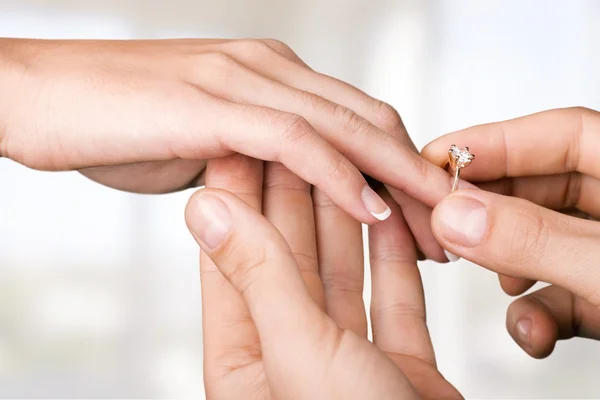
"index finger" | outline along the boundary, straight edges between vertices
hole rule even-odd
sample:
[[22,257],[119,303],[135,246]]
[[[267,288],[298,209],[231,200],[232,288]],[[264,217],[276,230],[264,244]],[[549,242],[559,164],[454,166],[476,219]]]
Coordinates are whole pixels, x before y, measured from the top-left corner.
[[[418,156],[414,145],[408,136],[398,113],[390,106],[369,96],[348,84],[328,76],[313,71],[285,57],[275,51],[269,51],[270,47],[257,43],[233,41],[220,49],[238,60],[247,68],[271,80],[299,90],[286,102],[287,106],[295,102],[304,102],[303,107],[304,114],[312,123],[318,121],[315,127],[333,147],[341,153],[360,170],[396,189],[406,192],[411,197],[432,207],[448,193],[451,187],[445,173]],[[281,102],[282,91],[278,89],[274,95],[276,101]],[[337,204],[341,205],[331,191],[324,190]],[[250,94],[253,105],[257,100],[256,89]],[[281,109],[283,104],[272,105],[268,106]],[[259,93],[268,93],[264,88]],[[423,214],[422,209],[416,212]]]
[[442,166],[447,162],[447,152],[450,145],[468,146],[473,153],[477,155],[477,161],[462,172],[465,179],[475,181],[486,181],[509,177],[557,174],[576,171],[600,178],[600,164],[596,162],[596,150],[600,144],[600,113],[593,110],[577,107],[571,108],[550,110],[511,120],[476,126],[446,135],[428,144],[422,151],[422,156],[437,165]]

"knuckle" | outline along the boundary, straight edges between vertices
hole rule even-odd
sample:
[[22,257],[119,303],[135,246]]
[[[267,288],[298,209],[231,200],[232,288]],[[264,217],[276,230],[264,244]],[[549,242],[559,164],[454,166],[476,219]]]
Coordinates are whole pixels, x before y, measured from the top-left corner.
[[375,263],[379,267],[384,267],[390,265],[397,266],[400,264],[410,265],[414,263],[416,252],[410,251],[407,252],[405,245],[395,244],[389,244],[380,246],[375,249],[373,249],[370,255],[370,258],[373,268]]
[[383,130],[389,133],[397,132],[399,129],[403,129],[403,122],[401,117],[397,110],[390,105],[384,102],[378,102],[378,111],[377,113]]
[[331,102],[313,93],[299,90],[294,93],[299,97],[300,101],[310,109],[323,110],[330,113],[334,113],[336,108]]
[[273,53],[275,50],[268,45],[264,40],[246,39],[248,40],[238,40],[234,42],[234,44],[238,52],[249,56],[258,57],[264,56],[264,55],[269,53]]
[[318,257],[315,255],[303,252],[295,251],[292,254],[297,264],[298,268],[300,272],[305,273],[316,274],[318,277]]
[[[414,157],[413,162],[412,174],[416,177],[423,182],[430,182],[430,164],[424,158],[420,157]],[[406,190],[405,184],[403,187],[399,187],[396,189],[402,190]],[[448,177],[449,181],[454,178]]]
[[346,107],[340,105],[336,105],[333,110],[334,119],[338,121],[345,129],[349,133],[357,133],[363,131],[369,125],[368,121],[360,116],[352,110]]
[[238,62],[232,57],[227,54],[219,52],[213,52],[209,53],[203,54],[201,56],[204,62],[202,64],[204,69],[208,68],[212,71],[216,71],[220,75],[230,75],[239,68]]
[[378,306],[373,303],[373,312],[378,314],[379,317],[386,316],[407,317],[416,318],[422,320],[426,318],[426,312],[424,307],[418,305],[405,302],[396,301],[386,305]]
[[202,55],[202,57],[213,65],[220,67],[225,67],[235,65],[236,61],[232,57],[227,54],[220,52],[213,52],[207,53]]
[[262,42],[272,49],[281,54],[285,56],[294,55],[295,57],[295,53],[288,45],[281,41],[274,39],[263,39]]
[[[260,249],[253,249],[252,252],[240,252],[240,254],[252,254],[252,256],[241,260],[236,263],[230,271],[229,276],[230,281],[240,294],[244,295],[254,286],[255,282],[259,279],[261,271],[268,261],[267,251],[262,248]],[[240,249],[230,249],[230,251],[237,251]]]
[[327,181],[341,181],[346,179],[350,176],[351,172],[350,164],[341,154],[337,153],[334,157],[326,175]]
[[315,209],[321,209],[338,208],[337,204],[328,196],[321,190],[317,188],[312,188],[313,194],[312,198],[313,200],[313,205]]
[[544,253],[549,237],[548,227],[539,211],[522,211],[515,214],[513,225],[512,234],[509,243],[507,255],[509,264],[515,266],[521,265],[528,260],[539,259]]
[[286,116],[280,135],[280,138],[282,142],[287,144],[296,142],[300,140],[313,133],[313,129],[309,122],[301,116],[296,115]]
[[363,294],[363,281],[361,276],[360,279],[352,277],[347,273],[341,270],[332,269],[334,270],[321,271],[320,276],[324,291],[334,291],[356,293]]
[[280,163],[268,163],[265,167],[263,182],[263,190],[273,189],[302,192],[309,194],[311,189],[310,184],[298,177],[285,166]]

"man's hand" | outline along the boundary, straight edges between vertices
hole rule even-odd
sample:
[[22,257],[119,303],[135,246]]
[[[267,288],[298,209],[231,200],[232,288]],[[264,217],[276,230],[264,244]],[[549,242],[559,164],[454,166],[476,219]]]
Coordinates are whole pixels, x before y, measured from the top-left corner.
[[557,341],[578,336],[600,340],[600,222],[595,221],[600,217],[600,113],[589,109],[574,108],[549,111],[509,121],[474,127],[442,137],[427,146],[421,154],[440,166],[451,143],[469,146],[478,158],[464,173],[464,177],[486,190],[461,190],[449,196],[436,207],[432,218],[433,231],[444,247],[453,253],[499,273],[502,286],[509,295],[521,295],[539,280],[557,285],[536,291],[515,301],[508,311],[507,328],[514,339],[528,354],[538,358],[549,356]]
[[388,220],[371,227],[370,242],[373,293],[371,314],[374,342],[367,340],[367,322],[363,299],[363,245],[361,224],[332,203],[322,191],[315,189],[312,194],[310,186],[280,164],[267,163],[263,174],[260,162],[238,155],[208,162],[207,188],[194,195],[188,204],[186,219],[191,232],[202,248],[201,264],[206,398],[215,399],[361,399],[461,398],[460,394],[438,373],[425,319],[425,307],[414,241],[397,206],[388,195],[383,195],[393,212]]

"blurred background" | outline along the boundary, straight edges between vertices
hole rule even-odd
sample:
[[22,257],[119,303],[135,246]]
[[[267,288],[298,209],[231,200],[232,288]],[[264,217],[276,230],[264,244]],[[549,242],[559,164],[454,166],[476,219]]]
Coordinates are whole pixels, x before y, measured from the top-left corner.
[[[44,38],[82,38],[265,37],[286,41],[313,69],[341,78],[394,105],[400,113],[419,148],[438,135],[472,125],[519,116],[548,108],[577,105],[600,109],[600,2],[595,0],[429,1],[379,0],[112,0],[0,0],[0,36]],[[188,235],[182,212],[191,191],[163,196],[130,195],[104,188],[75,173],[38,173],[5,160],[0,160],[0,397],[89,398],[203,398],[201,310],[196,245]],[[511,300],[502,293],[493,274],[462,261],[453,265],[422,264],[430,324],[442,373],[469,398],[600,398],[600,344],[576,339],[560,344],[549,360],[533,361],[514,344],[504,329],[505,311]]]

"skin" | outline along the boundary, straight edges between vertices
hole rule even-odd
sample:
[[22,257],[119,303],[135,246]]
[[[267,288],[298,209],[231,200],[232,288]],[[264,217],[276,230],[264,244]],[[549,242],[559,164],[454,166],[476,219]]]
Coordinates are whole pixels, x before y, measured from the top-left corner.
[[[366,314],[362,298],[363,278],[362,230],[360,224],[336,205],[320,189],[314,189],[280,164],[267,163],[262,171],[261,162],[238,155],[209,161],[206,175],[207,189],[197,192],[191,199],[185,212],[188,227],[202,249],[201,260],[205,386],[208,399],[366,399],[463,398],[439,373],[425,319],[425,306],[414,240],[398,207],[384,190],[380,192],[394,211],[389,219],[370,228],[370,263],[372,270],[372,317],[373,342],[368,340]],[[234,167],[236,175],[227,174]]]
[[447,261],[428,226],[432,208],[449,191],[450,181],[445,172],[419,157],[397,112],[390,106],[345,83],[312,70],[285,44],[271,40],[60,41],[2,39],[0,43],[0,155],[39,170],[78,170],[89,178],[113,188],[142,193],[164,193],[204,184],[206,160],[238,153],[264,160],[282,163],[299,177],[321,189],[333,202],[359,221],[370,224],[378,222],[365,205],[363,195],[366,185],[362,172],[386,184],[394,200],[400,205],[420,249],[427,257],[439,261]]
[[[600,270],[597,266],[600,255],[600,206],[600,166],[597,149],[600,145],[600,112],[582,108],[569,108],[548,111],[512,120],[473,127],[441,137],[424,148],[421,155],[441,166],[450,144],[455,143],[469,146],[477,158],[470,167],[464,170],[464,178],[479,185],[483,190],[462,190],[449,196],[435,208],[432,218],[432,228],[440,243],[449,251],[500,274],[501,287],[510,295],[521,295],[539,281],[551,283],[550,287],[535,291],[515,301],[507,312],[507,330],[516,341],[531,357],[542,358],[551,354],[557,341],[571,338],[575,336],[600,340]],[[487,220],[482,240],[465,244],[464,237],[449,234],[445,227],[444,218],[466,202],[483,204]]]

